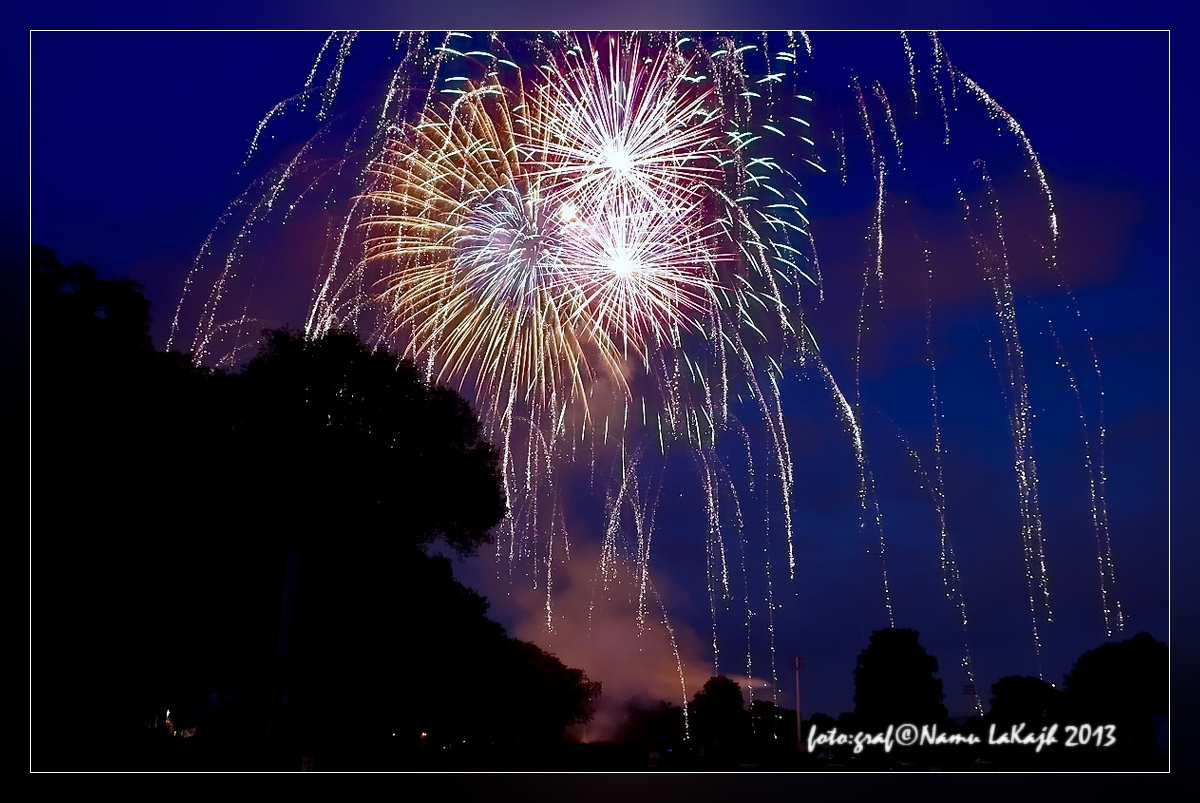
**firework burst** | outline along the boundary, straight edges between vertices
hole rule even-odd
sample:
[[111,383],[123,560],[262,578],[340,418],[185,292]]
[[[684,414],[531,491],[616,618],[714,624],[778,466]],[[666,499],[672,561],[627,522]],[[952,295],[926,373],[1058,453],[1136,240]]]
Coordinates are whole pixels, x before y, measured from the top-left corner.
[[410,357],[426,360],[438,381],[476,384],[495,415],[515,403],[529,406],[539,416],[562,417],[573,401],[582,404],[584,421],[591,419],[589,403],[597,387],[617,389],[620,403],[631,401],[630,375],[635,363],[651,372],[651,346],[678,347],[685,332],[702,333],[718,318],[720,301],[740,298],[740,292],[718,294],[737,283],[720,272],[736,266],[736,245],[713,213],[729,199],[720,189],[731,156],[716,125],[713,92],[696,90],[687,80],[689,63],[674,52],[645,57],[637,39],[625,48],[615,36],[600,46],[575,42],[537,77],[504,85],[495,73],[490,83],[463,82],[454,101],[402,128],[371,168],[375,180],[367,196],[377,211],[368,217],[367,260],[382,262],[383,301],[388,321]]
[[[646,624],[650,600],[662,605],[649,568],[659,492],[652,477],[679,453],[695,465],[702,510],[713,672],[723,671],[717,624],[740,594],[746,634],[745,673],[778,681],[775,660],[776,581],[797,579],[793,505],[798,491],[783,399],[790,377],[815,380],[845,430],[858,473],[858,544],[880,565],[886,622],[894,623],[881,505],[867,450],[864,411],[871,407],[860,376],[872,315],[883,305],[885,269],[898,240],[883,237],[897,215],[894,190],[922,151],[905,126],[917,126],[918,75],[940,103],[923,100],[947,156],[958,89],[1004,125],[1047,205],[1051,267],[1059,225],[1044,172],[1021,126],[950,61],[936,36],[929,36],[930,68],[918,72],[913,41],[901,34],[909,93],[851,77],[845,107],[827,119],[811,104],[812,41],[803,33],[680,36],[671,33],[506,35],[402,33],[395,42],[396,63],[383,100],[338,143],[340,161],[321,174],[352,177],[353,191],[327,194],[350,202],[329,217],[328,248],[317,273],[305,328],[310,337],[343,327],[421,363],[432,380],[453,385],[471,399],[500,451],[510,512],[496,539],[496,563],[544,592],[546,632],[555,631],[554,576],[573,550],[562,496],[572,466],[585,466],[606,497],[597,584],[606,592],[618,576],[633,576],[638,626]],[[836,373],[854,381],[844,393],[806,325],[804,301],[826,294],[796,169],[826,173],[848,193],[855,148],[869,153],[869,213],[853,358]],[[992,273],[1015,452],[1032,631],[1037,652],[1050,609],[1032,438],[1032,417],[999,214],[976,214],[961,196],[973,244]],[[224,323],[217,314],[236,280],[249,230],[285,205],[285,187],[299,183],[319,140],[338,126],[334,96],[353,36],[344,35],[320,101],[321,132],[271,178],[221,264],[196,329],[196,358],[247,327],[247,312]],[[964,677],[974,686],[963,584],[947,523],[931,299],[925,324],[931,376],[932,450],[918,471],[933,491],[943,583],[962,628]],[[1111,634],[1123,627],[1106,528],[1102,424],[1087,457],[1106,626]],[[760,553],[765,585],[752,593],[748,564]],[[752,642],[769,642],[769,660],[752,661]],[[663,607],[661,619],[678,662],[679,648]],[[823,163],[816,140],[826,136],[834,149]],[[285,110],[290,100],[272,109],[254,136]],[[312,76],[296,103],[316,97]],[[196,266],[217,252],[206,242]],[[317,178],[300,192],[316,195]]]

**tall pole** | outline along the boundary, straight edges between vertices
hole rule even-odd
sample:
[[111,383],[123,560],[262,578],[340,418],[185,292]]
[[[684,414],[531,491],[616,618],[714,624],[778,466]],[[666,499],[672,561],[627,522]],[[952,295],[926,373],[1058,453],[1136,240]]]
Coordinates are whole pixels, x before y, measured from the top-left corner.
[[793,657],[792,662],[795,675],[796,701],[796,752],[805,752],[806,748],[802,732],[801,694],[800,689],[800,672],[804,667],[804,657]]

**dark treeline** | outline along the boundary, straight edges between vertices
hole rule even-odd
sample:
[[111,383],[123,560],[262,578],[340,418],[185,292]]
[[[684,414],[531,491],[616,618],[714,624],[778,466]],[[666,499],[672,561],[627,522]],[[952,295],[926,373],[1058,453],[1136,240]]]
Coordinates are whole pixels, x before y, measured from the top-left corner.
[[797,769],[795,712],[778,706],[769,700],[751,700],[748,705],[739,684],[723,675],[709,679],[684,707],[663,701],[631,700],[627,706],[625,720],[616,737],[618,742],[640,748],[648,759],[642,764],[663,769],[731,770],[740,768],[779,769]]
[[285,329],[269,332],[259,355],[237,374],[196,367],[186,355],[155,351],[149,333],[149,305],[133,281],[100,279],[87,265],[62,266],[51,250],[35,246],[32,255],[32,353],[31,666],[32,766],[37,769],[298,768],[307,756],[317,769],[463,766],[475,761],[527,763],[562,741],[565,726],[588,719],[600,686],[534,645],[512,639],[486,615],[487,600],[454,580],[451,564],[436,548],[467,555],[483,544],[506,511],[496,458],[469,406],[454,391],[425,384],[412,364],[363,348],[354,336],[337,332],[315,341]]
[[[843,771],[918,770],[977,771],[1084,770],[1095,771],[1166,770],[1169,658],[1167,646],[1144,632],[1125,640],[1106,643],[1080,656],[1061,684],[1054,685],[1035,677],[1007,676],[991,685],[990,712],[983,717],[950,718],[936,658],[926,653],[915,630],[892,628],[876,631],[856,661],[854,709],[834,717],[818,712],[802,722],[803,751],[797,751],[795,712],[758,699],[747,704],[737,683],[724,676],[711,678],[687,706],[641,701],[630,703],[618,741],[643,750],[642,765],[684,769],[728,769],[741,768]],[[881,744],[866,744],[856,752],[855,735],[883,734],[904,724],[916,725],[919,733],[941,736],[941,743],[894,744],[890,752]],[[824,742],[816,738],[809,752],[810,735],[835,737]]]
[[[870,745],[856,755],[849,746],[818,746],[817,751],[832,765],[871,769],[940,767],[944,769],[1002,770],[1166,770],[1165,743],[1155,737],[1156,719],[1161,730],[1168,712],[1169,648],[1145,632],[1120,642],[1110,642],[1082,655],[1062,681],[1056,685],[1034,677],[1007,676],[992,684],[987,715],[959,720],[948,719],[937,659],[927,654],[914,630],[894,628],[873,632],[869,646],[859,655],[855,670],[855,709],[836,718],[817,714],[803,724],[805,737],[814,725],[819,734],[834,728],[843,733],[877,732],[891,725],[937,726],[937,732],[961,739],[973,737],[977,744],[896,746],[890,754]],[[1053,737],[1038,750],[1038,736]]]

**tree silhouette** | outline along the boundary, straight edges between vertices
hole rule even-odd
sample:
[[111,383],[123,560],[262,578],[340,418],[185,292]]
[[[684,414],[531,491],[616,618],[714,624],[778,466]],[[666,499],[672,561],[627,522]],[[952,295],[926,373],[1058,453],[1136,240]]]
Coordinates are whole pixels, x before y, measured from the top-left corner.
[[179,674],[180,667],[171,657],[175,635],[195,621],[182,612],[193,601],[170,592],[177,582],[185,588],[193,585],[186,576],[198,563],[186,556],[195,545],[175,523],[194,520],[198,505],[179,490],[187,484],[188,463],[179,457],[212,438],[194,411],[221,407],[209,402],[220,381],[181,356],[156,353],[149,338],[150,307],[137,284],[127,279],[103,280],[86,264],[62,265],[52,250],[35,245],[31,251],[31,485],[31,658],[34,731],[51,744],[80,713],[102,703],[112,733],[136,726],[159,707],[155,701]]
[[371,768],[363,753],[393,745],[402,752],[419,744],[422,732],[431,751],[477,749],[522,752],[559,743],[565,726],[589,719],[601,689],[580,670],[568,667],[535,645],[507,637],[502,626],[486,618],[487,600],[453,580],[450,560],[412,548],[388,561],[363,561],[336,549],[302,551],[312,565],[300,567],[292,649],[279,693],[294,702],[283,714],[292,720],[279,726],[279,739],[324,758],[324,768]]
[[[450,744],[540,745],[556,742],[567,724],[589,718],[600,686],[532,644],[515,641],[486,616],[487,600],[454,581],[449,560],[424,551],[438,539],[460,555],[477,549],[506,511],[495,456],[469,406],[453,390],[428,386],[413,366],[340,332],[313,339],[284,329],[266,333],[263,351],[238,375],[197,368],[186,355],[157,353],[149,340],[149,306],[135,282],[99,279],[87,265],[62,266],[49,248],[32,251],[33,389],[32,689],[35,766],[47,768],[155,768],[145,745],[147,723],[161,723],[167,707],[178,724],[198,724],[195,740],[214,767],[265,768],[271,751],[329,757],[328,767],[393,766],[398,749],[417,748],[420,732]],[[72,726],[85,713],[110,735],[99,744],[79,742]]]
[[745,703],[739,684],[724,675],[719,675],[710,678],[694,696],[690,708],[692,715],[692,733],[698,744],[711,750],[716,748],[718,761],[730,761],[746,746],[750,737],[750,716],[744,707]]
[[480,426],[468,404],[451,389],[427,386],[413,365],[382,351],[368,351],[351,333],[331,332],[317,340],[283,329],[267,333],[264,348],[242,373],[244,407],[236,425],[247,452],[242,458],[248,466],[287,467],[260,474],[257,492],[282,504],[263,507],[262,528],[285,529],[283,539],[294,545],[336,537],[376,551],[388,545],[422,545],[440,537],[459,553],[468,554],[489,539],[489,531],[506,513],[496,452],[481,435]]
[[908,723],[917,724],[943,723],[947,717],[941,680],[935,676],[938,669],[937,659],[927,654],[919,642],[919,632],[909,629],[889,628],[872,632],[868,647],[859,654],[855,671],[855,715],[865,725],[873,727]]
[[1060,717],[1061,693],[1050,684],[1036,677],[1024,676],[1005,676],[992,685],[989,717],[991,721],[1003,726],[1026,723],[1030,731],[1036,732],[1043,726],[1058,721]]
[[151,355],[154,351],[150,335],[150,303],[141,293],[142,286],[128,279],[101,280],[92,266],[77,262],[64,268],[53,250],[35,244],[31,250],[32,265],[31,294],[36,314],[32,318],[32,344],[35,360],[54,353],[59,360],[68,355],[74,355],[82,361],[101,356],[110,366],[115,356]]
[[676,750],[682,747],[685,739],[685,721],[683,708],[667,701],[650,701],[634,699],[626,704],[625,714],[626,718],[615,739],[618,743],[636,745],[644,749],[662,751],[668,749]]
[[1169,712],[1169,647],[1148,633],[1143,632],[1123,641],[1106,643],[1080,656],[1064,679],[1064,703],[1068,714],[1082,722],[1116,724],[1117,751],[1128,756],[1152,757],[1157,753],[1151,717]]
[[797,731],[795,711],[783,708],[768,700],[753,700],[750,705],[750,716],[754,746],[761,755],[777,752],[792,753],[795,749]]

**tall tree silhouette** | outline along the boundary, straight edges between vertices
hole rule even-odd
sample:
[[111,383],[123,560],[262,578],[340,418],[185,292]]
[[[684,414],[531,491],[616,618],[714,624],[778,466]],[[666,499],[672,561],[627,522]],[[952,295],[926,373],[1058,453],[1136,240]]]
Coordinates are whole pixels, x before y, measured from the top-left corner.
[[715,752],[716,765],[734,761],[740,752],[746,748],[750,738],[750,714],[745,708],[745,701],[739,684],[723,674],[710,678],[694,696],[691,705],[693,735],[699,745]]
[[865,725],[873,727],[907,723],[918,724],[941,723],[947,719],[942,682],[937,676],[938,660],[926,652],[919,642],[919,632],[909,629],[889,628],[872,632],[868,647],[859,654],[855,671],[855,715]]

